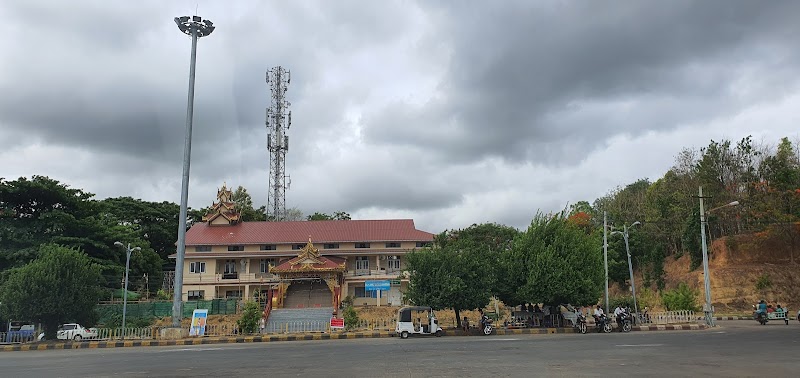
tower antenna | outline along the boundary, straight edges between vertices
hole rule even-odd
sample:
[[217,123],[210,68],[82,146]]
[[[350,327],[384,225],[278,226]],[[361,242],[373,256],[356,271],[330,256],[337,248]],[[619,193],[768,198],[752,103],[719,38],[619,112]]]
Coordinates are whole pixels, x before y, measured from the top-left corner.
[[285,159],[288,148],[288,137],[287,132],[291,125],[291,112],[287,110],[291,104],[284,98],[290,82],[290,71],[280,66],[276,66],[267,71],[266,79],[271,91],[271,102],[266,112],[266,127],[268,132],[267,145],[270,156],[269,189],[266,210],[266,220],[281,221],[286,220],[285,193],[287,188],[285,168]]

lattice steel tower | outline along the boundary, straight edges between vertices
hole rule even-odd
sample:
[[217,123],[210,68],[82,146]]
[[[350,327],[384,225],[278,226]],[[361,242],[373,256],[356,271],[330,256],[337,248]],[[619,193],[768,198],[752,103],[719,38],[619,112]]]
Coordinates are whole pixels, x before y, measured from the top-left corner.
[[291,112],[287,110],[291,104],[284,98],[290,82],[290,71],[278,66],[270,69],[267,73],[266,80],[271,90],[271,103],[266,112],[266,125],[268,133],[267,143],[270,156],[270,167],[268,200],[266,208],[266,216],[267,220],[281,221],[286,219],[285,193],[288,188],[287,181],[288,177],[285,172],[285,157],[288,150],[288,137],[286,133],[291,125]]

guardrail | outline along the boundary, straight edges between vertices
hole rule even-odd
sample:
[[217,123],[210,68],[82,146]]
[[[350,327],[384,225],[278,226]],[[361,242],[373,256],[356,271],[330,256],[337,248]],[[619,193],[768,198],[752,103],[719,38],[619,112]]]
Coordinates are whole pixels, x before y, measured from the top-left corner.
[[39,333],[34,332],[30,333],[26,332],[13,331],[11,332],[0,332],[0,343],[24,343],[34,341]]
[[[641,314],[638,319],[642,324],[653,324],[658,325],[667,324],[696,323],[698,320],[698,315],[693,311],[668,311],[664,312],[658,312],[648,313],[647,315]],[[700,317],[701,321],[702,317]]]

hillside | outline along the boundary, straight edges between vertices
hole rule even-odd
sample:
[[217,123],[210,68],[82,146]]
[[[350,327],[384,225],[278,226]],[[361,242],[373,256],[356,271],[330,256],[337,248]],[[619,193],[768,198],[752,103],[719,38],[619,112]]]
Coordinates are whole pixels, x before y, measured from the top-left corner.
[[[712,301],[718,313],[737,312],[750,312],[751,305],[764,298],[768,303],[781,305],[795,311],[800,307],[800,261],[797,255],[794,263],[790,263],[791,251],[790,243],[783,238],[781,233],[771,232],[761,232],[717,239],[711,243],[709,268],[711,272]],[[672,288],[683,282],[698,290],[700,304],[704,299],[702,267],[689,272],[690,260],[686,254],[680,258],[666,257],[664,266],[667,289]],[[769,283],[757,289],[757,284],[761,278],[762,284]]]

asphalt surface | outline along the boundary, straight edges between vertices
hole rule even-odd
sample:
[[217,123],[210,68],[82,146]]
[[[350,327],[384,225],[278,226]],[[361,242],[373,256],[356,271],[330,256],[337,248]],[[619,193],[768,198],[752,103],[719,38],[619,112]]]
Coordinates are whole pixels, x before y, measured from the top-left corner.
[[668,331],[601,334],[574,334],[414,338],[404,340],[397,338],[284,342],[263,343],[105,349],[56,350],[0,353],[0,375],[5,377],[196,376],[236,377],[244,376],[385,377],[417,377],[596,376],[695,376],[699,375],[732,377],[773,375],[797,376],[800,371],[800,325],[796,321],[787,325],[775,322],[761,327],[753,321],[728,321],[713,329],[697,331]]

